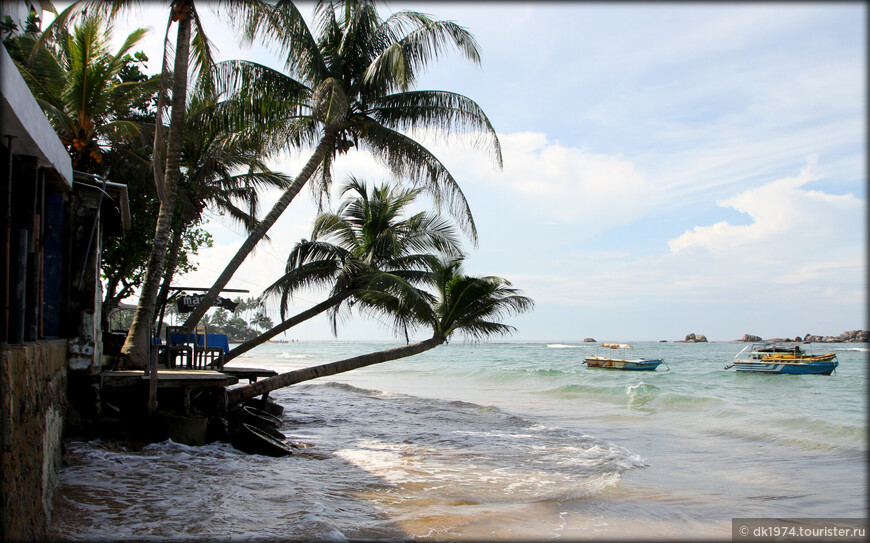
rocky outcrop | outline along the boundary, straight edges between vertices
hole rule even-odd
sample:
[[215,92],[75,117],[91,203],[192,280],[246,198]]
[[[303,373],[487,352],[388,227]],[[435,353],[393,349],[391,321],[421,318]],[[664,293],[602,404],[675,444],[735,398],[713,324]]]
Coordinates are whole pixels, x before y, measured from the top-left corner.
[[817,343],[870,343],[870,331],[860,330],[853,330],[842,333],[838,336],[823,336],[807,334],[802,338],[796,335],[794,339],[788,338],[770,338],[762,340],[759,336],[749,334],[745,334],[742,339],[735,341],[748,343],[765,341],[768,342],[794,342]]
[[597,341],[593,338],[584,338],[583,342],[588,343],[594,343]]
[[803,339],[804,342],[822,343],[866,343],[870,342],[870,331],[860,330],[853,330],[851,331],[847,331],[837,336],[821,336],[809,334],[806,334]]
[[708,341],[705,335],[699,334],[689,333],[685,338],[685,340],[677,340],[676,343],[707,343]]

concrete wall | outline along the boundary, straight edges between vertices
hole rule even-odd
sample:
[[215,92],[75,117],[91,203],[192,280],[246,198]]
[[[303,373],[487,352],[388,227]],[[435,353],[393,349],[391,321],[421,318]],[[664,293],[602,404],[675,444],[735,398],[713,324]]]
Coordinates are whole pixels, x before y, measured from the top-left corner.
[[66,364],[67,340],[53,340],[19,345],[0,345],[0,456],[0,541],[34,541],[43,540],[50,521],[53,489],[57,479],[61,461],[61,443],[66,403],[67,375]]

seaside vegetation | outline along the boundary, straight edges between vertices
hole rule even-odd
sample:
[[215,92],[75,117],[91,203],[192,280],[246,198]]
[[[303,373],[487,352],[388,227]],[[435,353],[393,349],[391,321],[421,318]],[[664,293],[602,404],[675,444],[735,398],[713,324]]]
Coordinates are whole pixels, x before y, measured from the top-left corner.
[[[92,14],[82,18],[77,24],[53,25],[44,34],[36,24],[28,24],[23,32],[10,25],[4,43],[33,95],[57,133],[77,171],[102,176],[127,185],[131,212],[131,229],[119,236],[107,239],[102,253],[101,270],[104,280],[103,329],[108,330],[107,318],[123,299],[131,295],[141,284],[152,243],[158,204],[149,165],[157,96],[157,77],[144,75],[142,68],[148,59],[142,51],[129,54],[146,34],[141,29],[129,34],[118,53],[108,50],[113,28],[110,22]],[[208,246],[210,237],[204,230],[188,230],[179,258],[179,267],[185,271],[192,268],[190,256],[202,245]]]
[[[352,307],[384,320],[409,343],[409,331],[422,324],[434,327],[427,349],[442,343],[460,327],[478,338],[511,331],[510,327],[478,319],[476,326],[462,326],[438,312],[449,302],[445,276],[493,285],[497,303],[478,317],[528,310],[533,304],[501,278],[469,278],[460,273],[459,229],[476,245],[477,233],[471,211],[456,179],[424,145],[410,136],[412,129],[433,129],[447,135],[460,133],[476,135],[475,144],[501,166],[501,147],[489,119],[472,99],[449,91],[413,89],[419,73],[453,47],[472,63],[480,63],[476,39],[462,26],[413,11],[400,11],[381,18],[373,1],[320,1],[315,4],[313,32],[292,2],[269,3],[252,0],[224,6],[244,41],[259,40],[274,47],[284,62],[284,72],[241,59],[215,63],[194,0],[171,0],[160,74],[148,77],[142,71],[148,57],[133,51],[147,31],[134,30],[117,52],[109,52],[113,18],[130,3],[81,0],[70,5],[43,31],[31,20],[23,32],[7,24],[5,44],[69,152],[76,170],[127,184],[131,203],[133,229],[106,244],[102,265],[105,290],[103,327],[115,307],[138,289],[139,299],[121,354],[123,367],[144,368],[152,326],[162,324],[174,275],[195,269],[194,254],[212,240],[203,227],[205,209],[230,218],[242,226],[249,236],[194,312],[185,319],[184,328],[206,323],[245,343],[230,353],[229,359],[317,314],[328,312],[334,331]],[[291,250],[284,275],[262,294],[256,319],[249,321],[221,310],[205,315],[236,270],[309,180],[321,206],[310,241],[302,240]],[[337,213],[323,212],[323,201],[329,201],[335,158],[355,148],[371,152],[401,185],[368,188],[364,182],[350,178]],[[298,289],[313,286],[330,288],[326,301],[288,318],[288,302]],[[310,152],[309,159],[295,177],[268,170],[265,162],[279,152]],[[407,205],[425,191],[439,212],[444,207],[459,228],[432,212],[403,217]],[[268,187],[284,190],[277,203],[258,221],[259,194]],[[266,299],[280,299],[281,321],[276,327],[264,313]]]
[[[103,330],[108,330],[108,317],[121,301],[142,285],[152,245],[159,203],[150,167],[157,98],[157,76],[147,77],[139,67],[149,60],[142,52],[128,53],[145,35],[139,30],[129,36],[120,52],[112,54],[107,49],[112,33],[112,23],[92,14],[66,27],[52,26],[53,37],[45,38],[36,28],[22,34],[11,34],[5,40],[32,91],[65,144],[78,171],[104,176],[127,185],[130,201],[132,228],[120,236],[108,239],[102,255],[101,267],[104,287]],[[255,223],[259,191],[266,187],[285,187],[288,177],[271,171],[264,165],[257,138],[241,136],[231,127],[207,122],[217,108],[230,109],[235,105],[231,100],[218,104],[199,86],[188,103],[176,204],[159,301],[165,304],[174,272],[184,273],[194,269],[193,257],[201,247],[211,246],[211,237],[203,227],[203,210],[218,213],[248,229]]]
[[419,354],[445,343],[455,334],[463,335],[473,340],[480,340],[513,332],[514,328],[500,322],[506,316],[519,314],[531,310],[535,304],[532,299],[524,296],[505,279],[492,276],[479,277],[464,274],[462,270],[462,258],[441,258],[430,272],[430,282],[435,291],[434,295],[418,289],[415,296],[385,294],[379,301],[383,308],[387,308],[405,325],[427,326],[433,330],[429,339],[321,365],[291,371],[228,390],[229,405],[233,406],[262,394],[305,381]]
[[274,131],[264,133],[290,152],[314,146],[309,159],[266,216],[244,242],[184,326],[189,329],[195,325],[252,250],[309,180],[313,181],[317,194],[328,195],[335,158],[353,148],[368,150],[400,181],[423,187],[433,195],[435,201],[444,204],[475,243],[476,231],[470,210],[458,183],[442,163],[423,145],[408,135],[409,129],[437,129],[448,133],[475,131],[478,147],[491,152],[496,163],[501,167],[501,149],[494,129],[480,107],[472,99],[455,93],[433,90],[412,90],[418,73],[454,46],[471,62],[479,62],[478,46],[472,35],[454,22],[435,20],[419,12],[399,11],[382,20],[373,1],[317,2],[314,9],[316,33],[312,32],[293,2],[278,1],[274,8],[263,8],[259,17],[247,20],[242,27],[247,39],[261,39],[276,48],[284,61],[286,74],[252,62],[238,61],[223,63],[218,67],[219,90],[238,95],[261,112],[267,111]]
[[[342,193],[344,197],[336,213],[322,213],[315,219],[310,239],[298,242],[288,256],[284,274],[263,292],[263,298],[278,299],[282,322],[261,335],[231,350],[225,360],[230,360],[302,322],[324,312],[329,316],[333,333],[337,335],[339,317],[354,307],[369,314],[395,318],[401,315],[382,303],[384,299],[418,296],[416,288],[431,280],[431,273],[437,264],[438,255],[456,257],[462,255],[458,235],[453,225],[436,214],[422,212],[404,216],[422,190],[383,185],[370,189],[364,181],[351,177],[344,186]],[[330,288],[329,295],[324,301],[292,317],[287,317],[288,304],[294,293],[301,289],[312,287]],[[405,323],[399,320],[394,327],[401,330]]]

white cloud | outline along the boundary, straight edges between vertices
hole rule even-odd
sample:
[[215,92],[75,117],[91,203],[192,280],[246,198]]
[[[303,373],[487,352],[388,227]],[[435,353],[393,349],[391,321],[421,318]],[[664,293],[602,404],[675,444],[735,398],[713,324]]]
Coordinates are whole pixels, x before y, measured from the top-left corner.
[[[491,6],[468,4],[422,6],[422,11],[466,25],[480,40],[483,51],[482,69],[453,56],[433,65],[419,87],[457,91],[479,102],[500,134],[505,160],[503,172],[471,144],[473,134],[429,147],[455,176],[468,198],[481,236],[480,248],[470,256],[469,267],[507,277],[539,302],[537,310],[520,329],[530,339],[578,334],[578,318],[613,333],[635,318],[633,338],[667,337],[665,329],[702,332],[720,340],[750,332],[773,335],[808,331],[833,333],[863,325],[866,268],[865,207],[861,185],[865,182],[866,96],[865,7],[840,5],[676,6],[613,6],[569,3]],[[279,274],[289,246],[308,234],[315,209],[307,189],[291,205],[252,260],[245,264],[229,285],[259,291]],[[216,225],[216,248],[200,252],[201,271],[184,282],[209,286],[245,236]],[[347,170],[375,183],[387,175],[371,156],[354,151],[338,160],[335,181],[340,185]],[[149,6],[131,24],[154,20],[148,45],[152,71],[159,64],[166,10]],[[270,55],[236,47],[237,38],[208,19],[209,36],[220,44],[222,58],[253,58],[267,62]],[[294,176],[310,154],[304,150],[273,162],[274,168]],[[824,169],[811,164],[795,177],[795,162],[814,152],[824,158]],[[714,218],[695,219],[715,202],[721,207]],[[402,7],[421,9],[420,3],[402,3]],[[264,197],[264,211],[275,200]]]
[[498,200],[500,208],[515,210],[515,216],[537,222],[555,222],[570,225],[578,235],[590,236],[608,229],[635,221],[654,204],[655,187],[629,160],[620,156],[611,156],[561,144],[550,140],[545,134],[533,132],[498,134],[504,157],[503,171],[497,172],[486,154],[474,148],[469,142],[476,136],[456,136],[451,146],[439,139],[417,135],[455,176],[464,188],[473,185],[486,188],[489,193],[488,205]]
[[851,195],[835,195],[816,190],[808,190],[801,188],[808,183],[820,179],[817,169],[817,156],[807,157],[807,165],[797,177],[780,179],[745,191],[718,203],[720,207],[731,208],[751,218],[750,224],[736,225],[724,221],[708,226],[697,226],[668,242],[672,255],[699,248],[719,257],[740,258],[743,251],[749,252],[742,258],[767,259],[786,258],[791,251],[801,248],[828,250],[856,241],[857,219],[862,216],[863,201]]

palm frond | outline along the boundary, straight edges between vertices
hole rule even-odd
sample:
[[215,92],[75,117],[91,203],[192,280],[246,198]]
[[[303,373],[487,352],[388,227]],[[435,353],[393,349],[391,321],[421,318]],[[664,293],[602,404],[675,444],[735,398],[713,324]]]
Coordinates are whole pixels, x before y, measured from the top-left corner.
[[237,19],[244,32],[245,39],[249,41],[260,40],[267,46],[284,58],[284,68],[295,78],[315,84],[323,80],[328,71],[322,58],[316,41],[303,17],[294,2],[286,0],[279,0],[273,7],[265,6],[250,10],[246,17]]
[[197,10],[194,6],[191,10],[192,20],[191,59],[192,59],[191,68],[196,77],[197,83],[200,89],[210,93],[214,92],[215,83],[214,72],[215,61],[212,50],[213,46],[212,42],[208,38]]
[[499,168],[503,167],[501,147],[496,133],[488,118],[478,104],[464,95],[443,91],[412,91],[378,97],[370,104],[368,114],[380,124],[398,131],[423,128],[436,128],[442,130],[447,135],[458,133],[476,133],[478,137],[474,143],[475,147],[490,151]]
[[470,207],[457,181],[442,163],[429,151],[419,143],[405,135],[385,127],[376,122],[364,124],[365,137],[362,141],[375,157],[388,167],[394,176],[408,180],[414,186],[422,186],[432,197],[437,211],[444,202],[449,213],[457,222],[475,246],[477,242],[477,233]]
[[454,47],[463,53],[469,61],[479,65],[480,60],[478,45],[474,37],[464,28],[451,21],[437,21],[422,13],[410,11],[401,11],[390,16],[384,23],[382,32],[391,42],[370,64],[366,69],[363,80],[366,87],[380,95],[396,91],[405,91],[416,83],[417,72],[426,68],[430,63],[446,52],[447,48]]

